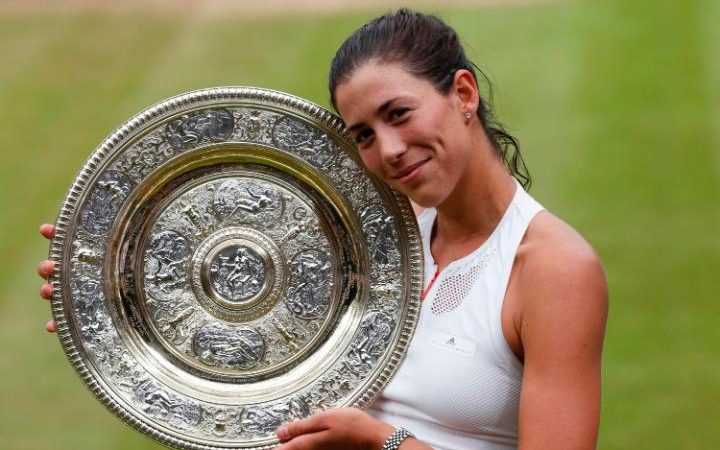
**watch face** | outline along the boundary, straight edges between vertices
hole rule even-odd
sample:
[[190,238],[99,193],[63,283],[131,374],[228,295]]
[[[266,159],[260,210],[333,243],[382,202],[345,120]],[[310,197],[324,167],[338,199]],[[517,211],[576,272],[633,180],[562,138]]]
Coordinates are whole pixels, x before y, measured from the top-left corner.
[[276,446],[275,429],[283,423],[331,408],[347,406],[366,407],[385,386],[403,358],[418,317],[423,265],[418,231],[409,201],[364,170],[340,119],[310,102],[283,93],[253,88],[228,87],[193,91],[157,104],[135,116],[108,137],[89,157],[70,188],[58,218],[49,256],[58,267],[53,278],[53,311],[60,339],[70,362],[98,400],[124,421],[168,446],[196,449],[258,449]]

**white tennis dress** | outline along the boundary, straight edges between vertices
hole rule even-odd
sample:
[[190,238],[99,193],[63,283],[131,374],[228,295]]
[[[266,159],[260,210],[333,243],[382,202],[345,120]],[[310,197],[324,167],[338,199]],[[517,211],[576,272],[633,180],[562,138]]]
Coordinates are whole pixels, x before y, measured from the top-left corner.
[[[501,329],[501,308],[517,249],[530,222],[543,207],[525,192],[518,183],[514,198],[491,236],[478,248],[467,256],[448,265],[437,277],[427,291],[422,307],[418,327],[412,340],[405,360],[394,378],[368,412],[375,417],[396,427],[403,426],[416,435],[418,439],[437,450],[505,450],[518,447],[518,409],[523,367],[508,346]],[[436,266],[430,251],[430,238],[436,215],[435,209],[428,209],[418,218],[425,257],[425,282],[427,287],[436,275]]]

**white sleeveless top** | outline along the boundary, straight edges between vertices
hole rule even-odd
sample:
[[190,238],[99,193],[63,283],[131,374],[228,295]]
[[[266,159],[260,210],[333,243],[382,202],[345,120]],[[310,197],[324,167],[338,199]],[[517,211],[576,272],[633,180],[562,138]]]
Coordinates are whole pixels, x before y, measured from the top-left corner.
[[[514,198],[496,228],[486,242],[470,254],[449,264],[437,277],[430,287],[423,302],[418,326],[403,363],[394,378],[368,412],[375,417],[396,427],[403,426],[416,435],[418,439],[437,450],[505,450],[517,447],[519,399],[523,367],[507,344],[501,328],[501,308],[517,249],[531,220],[543,207],[525,192],[518,183]],[[436,274],[436,266],[430,251],[430,239],[436,216],[435,209],[428,209],[418,218],[425,256],[425,282],[426,288]]]

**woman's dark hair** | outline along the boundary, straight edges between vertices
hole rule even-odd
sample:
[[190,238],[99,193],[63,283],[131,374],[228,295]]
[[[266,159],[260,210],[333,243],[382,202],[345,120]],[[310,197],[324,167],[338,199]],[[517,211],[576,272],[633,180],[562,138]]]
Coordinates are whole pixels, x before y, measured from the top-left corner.
[[339,48],[332,62],[329,77],[329,90],[333,107],[337,110],[335,93],[338,86],[349,79],[356,69],[371,61],[402,64],[409,72],[432,83],[439,92],[446,94],[451,90],[456,70],[465,69],[471,72],[477,83],[477,73],[479,73],[488,89],[488,99],[480,98],[477,114],[497,154],[526,190],[530,187],[531,177],[520,152],[518,140],[505,131],[503,127],[494,119],[490,102],[492,95],[491,85],[486,75],[474,64],[467,57],[456,32],[439,18],[405,9],[401,9],[396,12],[378,17],[354,32]]

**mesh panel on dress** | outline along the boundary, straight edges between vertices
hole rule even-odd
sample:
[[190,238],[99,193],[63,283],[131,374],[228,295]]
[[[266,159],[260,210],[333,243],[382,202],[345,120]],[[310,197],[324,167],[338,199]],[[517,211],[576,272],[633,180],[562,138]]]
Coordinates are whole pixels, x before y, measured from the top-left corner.
[[452,311],[458,307],[466,297],[496,252],[494,248],[469,263],[465,270],[445,277],[436,292],[431,305],[431,311],[436,315],[444,314]]

